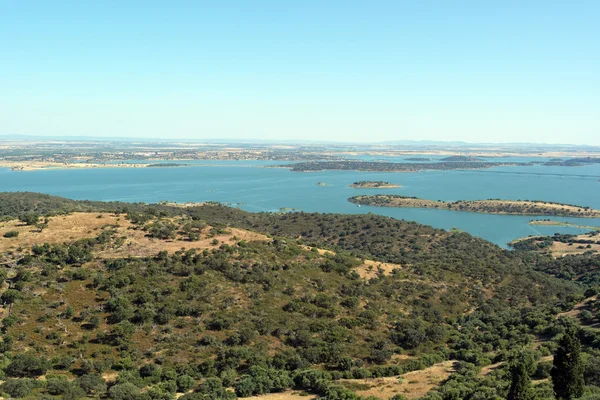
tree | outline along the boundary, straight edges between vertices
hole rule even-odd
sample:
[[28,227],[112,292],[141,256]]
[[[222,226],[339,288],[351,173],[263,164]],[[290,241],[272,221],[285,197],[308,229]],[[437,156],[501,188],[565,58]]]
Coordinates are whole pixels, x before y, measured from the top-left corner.
[[15,377],[28,377],[33,378],[44,374],[50,365],[45,359],[41,359],[29,353],[23,353],[21,354],[17,354],[9,365],[5,368],[5,372],[8,376]]
[[126,382],[126,383],[114,385],[109,390],[109,398],[115,400],[135,400],[139,397],[140,393],[140,389],[132,383]]
[[88,395],[103,395],[107,390],[107,386],[104,380],[100,375],[92,374],[87,374],[79,377],[75,380],[75,384],[85,391]]
[[531,381],[529,373],[529,369],[525,362],[520,361],[511,367],[512,383],[506,400],[532,400],[533,398],[531,388]]
[[22,222],[29,226],[34,225],[37,223],[40,217],[37,213],[30,212],[23,215],[19,218]]
[[555,396],[559,399],[569,400],[583,396],[584,378],[583,374],[584,369],[581,357],[581,345],[574,330],[570,328],[563,336],[559,342],[559,346],[554,356],[553,368],[551,374]]
[[0,297],[0,299],[4,305],[11,304],[15,302],[16,300],[20,298],[20,292],[16,290],[12,289],[7,289]]

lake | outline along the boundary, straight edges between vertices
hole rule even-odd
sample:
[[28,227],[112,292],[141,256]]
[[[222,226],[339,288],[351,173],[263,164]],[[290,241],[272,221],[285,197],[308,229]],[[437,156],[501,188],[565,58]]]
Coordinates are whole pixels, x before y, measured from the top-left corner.
[[[548,235],[555,232],[578,233],[586,230],[569,227],[531,225],[527,221],[543,217],[497,215],[426,209],[403,209],[357,206],[348,202],[347,198],[360,194],[390,193],[446,201],[497,198],[519,200],[542,200],[581,205],[600,209],[600,164],[577,167],[550,167],[537,165],[528,167],[502,167],[471,171],[425,171],[413,173],[384,173],[345,171],[328,171],[304,173],[294,172],[281,168],[265,168],[284,162],[254,161],[193,161],[193,166],[180,168],[80,169],[21,171],[0,168],[0,191],[34,191],[77,199],[136,202],[157,202],[165,200],[177,202],[216,201],[234,205],[251,212],[272,211],[288,208],[310,212],[355,213],[376,213],[400,219],[411,220],[443,229],[458,228],[502,246],[513,239],[530,235]],[[387,189],[355,189],[347,185],[358,180],[382,180],[400,184],[403,188]],[[554,220],[571,222],[588,226],[600,226],[600,219],[555,218]],[[324,182],[328,186],[317,186],[317,182]]]

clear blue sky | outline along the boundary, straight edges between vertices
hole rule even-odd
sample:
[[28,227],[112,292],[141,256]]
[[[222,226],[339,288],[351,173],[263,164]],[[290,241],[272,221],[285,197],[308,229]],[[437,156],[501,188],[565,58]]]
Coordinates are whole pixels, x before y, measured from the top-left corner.
[[0,0],[0,134],[67,135],[190,138],[320,139],[370,141],[412,139],[511,142],[579,143],[600,145],[600,1],[508,1],[400,1],[316,0],[232,1],[57,1]]

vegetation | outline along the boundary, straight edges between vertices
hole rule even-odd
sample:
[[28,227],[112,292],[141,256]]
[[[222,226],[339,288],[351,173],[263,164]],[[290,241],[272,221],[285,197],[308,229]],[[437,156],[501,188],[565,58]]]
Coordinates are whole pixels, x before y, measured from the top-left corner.
[[[597,254],[577,255],[557,259],[533,251],[508,251],[462,232],[448,232],[413,223],[375,215],[344,215],[303,213],[253,214],[215,204],[192,207],[115,203],[78,202],[28,193],[0,194],[0,215],[15,218],[33,210],[43,217],[87,208],[99,216],[115,213],[129,224],[128,235],[148,236],[158,250],[150,256],[133,255],[114,226],[104,226],[86,237],[35,245],[2,254],[2,332],[0,337],[2,392],[11,397],[142,399],[172,399],[179,392],[183,399],[229,399],[289,390],[305,391],[327,399],[360,399],[348,380],[399,376],[412,371],[432,368],[449,359],[455,366],[449,378],[440,382],[423,399],[504,399],[525,393],[535,398],[552,398],[558,376],[583,384],[582,389],[590,394],[600,381],[600,348],[598,282],[593,279],[600,264]],[[221,235],[236,228],[265,233],[264,239],[223,241]],[[579,360],[570,371],[560,359],[571,359],[580,341]],[[375,272],[366,279],[363,273],[370,264]],[[550,372],[549,364],[556,349],[555,368]],[[178,243],[198,247],[178,250]],[[498,367],[485,373],[483,368],[492,364]],[[376,267],[386,262],[394,268]],[[542,381],[552,374],[553,382]]]
[[559,399],[569,400],[578,398],[583,395],[584,385],[583,363],[581,357],[581,346],[578,339],[573,331],[569,330],[563,336],[557,345],[559,345],[554,358],[554,364],[551,373],[555,396]]

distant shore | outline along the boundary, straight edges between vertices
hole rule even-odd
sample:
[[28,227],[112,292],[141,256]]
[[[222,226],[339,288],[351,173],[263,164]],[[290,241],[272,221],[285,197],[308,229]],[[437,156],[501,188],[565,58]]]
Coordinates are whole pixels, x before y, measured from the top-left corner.
[[52,162],[34,161],[30,162],[22,161],[0,161],[0,167],[10,168],[11,170],[18,171],[31,171],[38,170],[61,169],[84,169],[107,168],[154,168],[180,167],[189,166],[186,164],[167,163],[163,164],[159,163],[79,163],[57,162]]
[[600,217],[600,210],[574,205],[540,201],[518,200],[504,200],[496,199],[467,201],[463,200],[452,202],[438,201],[394,195],[364,195],[348,198],[350,202],[360,205],[367,205],[383,207],[414,208],[431,208],[447,210],[471,212],[495,214],[522,215],[561,216],[565,216],[583,218],[596,218]]
[[532,220],[528,222],[531,225],[554,226],[569,227],[581,229],[600,230],[600,226],[593,226],[577,224],[569,222],[548,220]]

